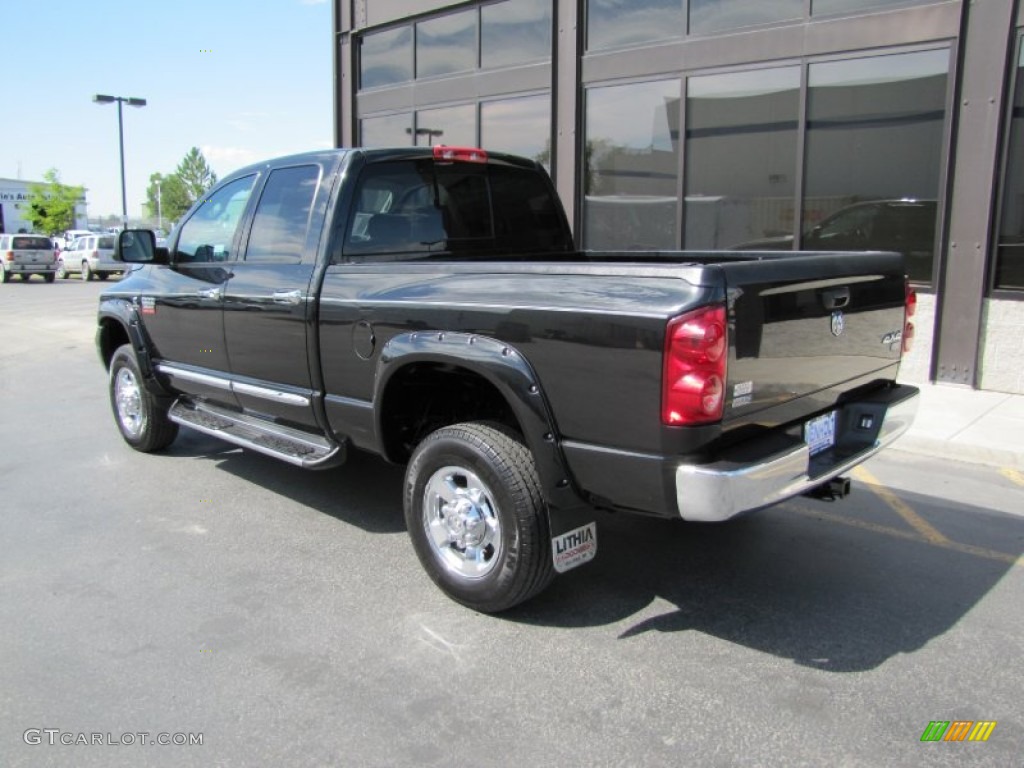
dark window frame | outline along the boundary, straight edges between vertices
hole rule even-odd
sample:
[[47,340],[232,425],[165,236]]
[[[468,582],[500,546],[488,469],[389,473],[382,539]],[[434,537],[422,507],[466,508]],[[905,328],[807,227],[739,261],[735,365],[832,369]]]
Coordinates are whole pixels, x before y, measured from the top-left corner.
[[[812,64],[835,62],[930,51],[944,50],[949,52],[949,66],[944,108],[945,112],[940,153],[940,170],[938,184],[935,247],[931,282],[914,282],[916,290],[922,293],[935,293],[939,287],[944,257],[944,234],[949,205],[948,164],[951,150],[958,41],[954,39],[939,40],[815,55],[791,56],[735,66],[723,66],[694,69],[669,70],[654,75],[588,80],[582,83],[580,115],[580,140],[577,147],[576,165],[583,172],[588,127],[586,123],[587,95],[591,89],[609,86],[645,83],[674,78],[681,79],[680,147],[677,167],[679,195],[677,241],[676,248],[682,248],[685,241],[685,193],[687,178],[685,137],[689,126],[686,105],[689,77],[768,69],[798,65],[801,70],[797,141],[796,186],[794,200],[793,250],[797,250],[804,229],[803,214],[803,200],[805,189],[807,121],[809,69]],[[577,185],[576,200],[578,217],[576,230],[582,238],[586,192],[582,177]]]
[[[1016,41],[1012,48],[1013,56],[1009,63],[1012,71],[1007,83],[1006,103],[1002,137],[1000,141],[1000,152],[996,198],[996,214],[993,218],[990,242],[991,244],[986,278],[987,298],[1006,300],[1024,301],[1024,289],[1004,288],[996,286],[997,266],[1000,256],[1005,192],[1009,170],[1010,154],[1014,116],[1016,91],[1024,79],[1024,67],[1019,66],[1024,54],[1024,28],[1014,29]],[[1022,129],[1020,139],[1024,141],[1024,131]],[[1024,251],[1024,243],[1020,246]],[[1020,13],[1024,13],[1023,6]]]

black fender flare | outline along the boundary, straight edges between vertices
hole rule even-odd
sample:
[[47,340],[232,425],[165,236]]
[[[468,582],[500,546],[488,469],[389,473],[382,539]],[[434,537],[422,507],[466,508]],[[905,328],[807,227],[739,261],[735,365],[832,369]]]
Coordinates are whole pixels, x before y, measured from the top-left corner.
[[[101,299],[98,315],[98,324],[96,337],[97,351],[105,368],[109,363],[109,356],[104,353],[107,330],[110,323],[117,323],[127,336],[135,355],[144,384],[153,395],[160,397],[173,397],[174,395],[163,386],[157,377],[150,350],[151,345],[139,315],[139,308],[134,301],[120,297]],[[110,354],[115,350],[109,349]]]
[[[524,355],[512,345],[483,335],[460,332],[434,331],[415,331],[397,335],[388,341],[381,350],[375,377],[374,402],[380,404],[391,378],[407,365],[416,362],[431,362],[449,364],[475,373],[495,387],[511,408],[522,429],[525,442],[534,457],[551,520],[552,536],[580,525],[578,513],[590,508],[577,492],[561,450],[557,426],[537,375]],[[377,436],[383,435],[382,408],[378,406],[374,414]]]

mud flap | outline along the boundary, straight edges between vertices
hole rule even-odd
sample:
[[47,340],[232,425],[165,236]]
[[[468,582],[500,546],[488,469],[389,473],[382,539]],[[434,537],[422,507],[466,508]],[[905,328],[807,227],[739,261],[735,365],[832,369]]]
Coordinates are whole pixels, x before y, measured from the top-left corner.
[[559,573],[563,573],[593,560],[597,553],[597,529],[596,522],[591,522],[585,525],[552,538],[552,554],[555,571]]

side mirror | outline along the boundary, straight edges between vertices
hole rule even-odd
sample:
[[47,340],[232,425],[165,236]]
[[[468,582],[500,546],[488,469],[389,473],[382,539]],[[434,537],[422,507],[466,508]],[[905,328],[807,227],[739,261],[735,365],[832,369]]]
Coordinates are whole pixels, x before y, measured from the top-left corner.
[[123,230],[118,235],[114,259],[126,263],[151,264],[164,264],[168,263],[167,249],[156,247],[155,234],[150,230]]

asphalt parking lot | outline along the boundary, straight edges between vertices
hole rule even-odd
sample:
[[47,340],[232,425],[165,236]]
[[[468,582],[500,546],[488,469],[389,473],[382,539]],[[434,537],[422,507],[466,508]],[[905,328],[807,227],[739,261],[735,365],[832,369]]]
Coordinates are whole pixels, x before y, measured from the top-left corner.
[[[857,471],[853,496],[836,505],[799,499],[728,525],[710,527],[609,515],[599,516],[599,554],[595,562],[561,577],[540,598],[499,617],[480,616],[445,599],[422,572],[406,536],[401,509],[401,469],[361,454],[335,472],[309,473],[186,431],[165,455],[141,455],[123,445],[110,415],[105,376],[92,344],[98,283],[33,281],[0,289],[0,765],[341,766],[1024,766],[1024,476],[1014,470],[890,452]],[[932,721],[996,722],[987,741],[921,741]]]

